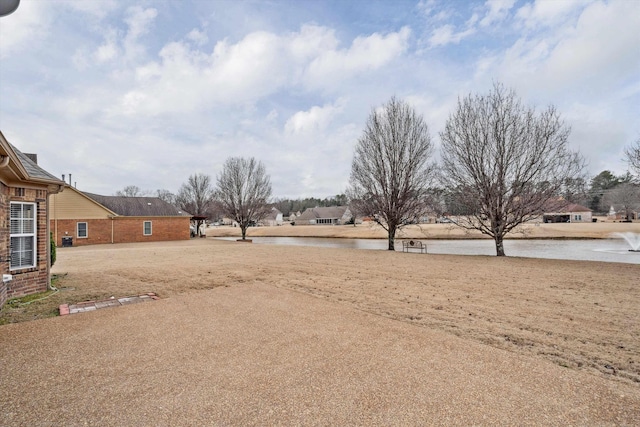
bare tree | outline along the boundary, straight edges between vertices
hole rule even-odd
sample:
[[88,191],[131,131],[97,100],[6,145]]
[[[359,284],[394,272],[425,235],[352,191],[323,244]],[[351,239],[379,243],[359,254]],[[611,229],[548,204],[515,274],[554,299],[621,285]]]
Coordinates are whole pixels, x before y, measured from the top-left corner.
[[429,185],[434,171],[433,165],[428,163],[433,147],[427,124],[422,117],[416,114],[415,110],[406,103],[394,97],[380,109],[372,111],[366,123],[364,133],[358,141],[353,160],[348,193],[355,204],[357,212],[370,216],[388,232],[388,249],[393,251],[396,232],[405,225],[417,221],[426,211],[427,207],[425,202]]
[[234,219],[240,226],[243,240],[245,240],[247,228],[253,223],[257,222],[266,216],[270,210],[268,204],[272,189],[269,177],[262,162],[256,161],[253,157],[249,159],[234,157],[227,159],[220,174],[217,179],[216,197],[220,203],[224,213]]
[[604,195],[603,202],[608,206],[613,206],[616,211],[624,211],[625,215],[625,219],[630,220],[633,218],[633,212],[640,208],[640,186],[629,182],[625,182],[612,189]]
[[461,216],[458,225],[468,229],[474,229],[494,238],[497,256],[505,256],[503,241],[505,235],[521,224],[537,217],[556,200],[567,180],[581,177],[584,167],[584,160],[580,154],[570,151],[567,142],[570,130],[563,122],[553,105],[537,114],[533,108],[525,107],[514,92],[497,83],[488,95],[470,95],[458,100],[457,109],[448,119],[444,130],[441,134],[442,180],[451,189],[455,189],[456,199],[465,215]]
[[640,180],[640,137],[637,141],[625,149],[626,160],[638,176]]
[[165,189],[159,189],[157,190],[156,191],[156,196],[162,200],[170,204],[174,205],[176,201],[176,195]]
[[209,217],[209,207],[214,195],[214,191],[210,176],[202,173],[197,173],[188,177],[187,182],[182,184],[175,199],[177,206],[181,209],[195,216]]
[[125,187],[124,186],[123,190],[120,190],[115,193],[116,196],[125,197],[141,197],[145,195],[145,191],[144,193],[138,186],[132,185],[130,185]]

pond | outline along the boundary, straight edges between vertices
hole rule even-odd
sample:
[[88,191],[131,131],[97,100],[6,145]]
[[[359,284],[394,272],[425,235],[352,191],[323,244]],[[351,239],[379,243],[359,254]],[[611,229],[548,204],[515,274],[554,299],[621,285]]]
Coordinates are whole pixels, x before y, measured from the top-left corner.
[[[549,239],[533,240],[527,239],[517,240],[505,240],[505,251],[507,256],[539,258],[597,261],[640,264],[640,252],[630,252],[628,244],[622,239],[575,239],[561,240]],[[385,250],[387,246],[387,241],[383,239],[356,239],[334,238],[294,237],[250,237],[255,244],[264,244],[306,246],[378,250]],[[438,240],[419,239],[427,244],[428,253],[437,254],[480,255],[495,255],[495,246],[492,240],[484,239]],[[396,251],[402,251],[402,245],[401,240],[396,240]],[[224,240],[236,240],[235,236],[227,238],[217,238]]]

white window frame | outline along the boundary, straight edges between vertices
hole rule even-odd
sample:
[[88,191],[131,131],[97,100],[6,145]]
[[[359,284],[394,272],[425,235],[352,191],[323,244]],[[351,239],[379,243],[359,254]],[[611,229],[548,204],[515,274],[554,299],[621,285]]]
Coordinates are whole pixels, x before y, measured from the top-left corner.
[[[38,208],[36,203],[30,202],[10,202],[10,247],[11,255],[10,270],[17,270],[37,267],[37,224]],[[26,264],[25,263],[15,264],[16,260],[23,261],[24,256],[14,256],[14,254],[25,253],[31,252],[30,263]],[[32,218],[24,216],[24,206],[32,206]],[[27,246],[18,242],[27,242],[31,240],[31,251],[23,248]],[[14,207],[20,205],[20,214],[14,217]],[[18,250],[14,251],[14,242],[19,244],[15,245],[22,247]],[[32,229],[30,232],[25,225],[29,225],[32,222]]]
[[[146,236],[151,236],[152,234],[152,221],[143,221],[143,235]],[[147,222],[149,225],[149,231],[147,234],[146,226]]]
[[[83,238],[88,238],[88,223],[86,222],[77,222],[76,227],[76,235],[78,239]],[[85,233],[84,236],[81,236],[80,233],[80,224],[84,224],[84,229]]]

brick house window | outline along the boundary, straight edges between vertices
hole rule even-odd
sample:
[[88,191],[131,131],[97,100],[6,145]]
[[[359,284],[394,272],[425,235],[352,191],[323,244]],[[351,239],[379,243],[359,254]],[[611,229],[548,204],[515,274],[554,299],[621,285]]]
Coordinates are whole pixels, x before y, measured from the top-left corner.
[[37,232],[36,215],[37,210],[35,203],[28,203],[10,202],[10,248],[11,254],[10,269],[31,268],[36,266],[36,250],[37,246],[36,241]]
[[152,235],[152,221],[144,221],[143,224],[143,235],[148,236]]
[[87,222],[78,222],[77,225],[77,237],[80,238],[87,238],[88,236],[88,227]]

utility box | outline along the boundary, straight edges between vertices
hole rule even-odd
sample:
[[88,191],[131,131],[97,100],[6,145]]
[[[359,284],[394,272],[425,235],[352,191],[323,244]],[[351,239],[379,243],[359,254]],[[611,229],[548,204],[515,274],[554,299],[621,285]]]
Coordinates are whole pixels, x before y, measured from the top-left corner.
[[66,237],[62,237],[62,247],[72,247],[73,245],[73,237],[67,236]]

